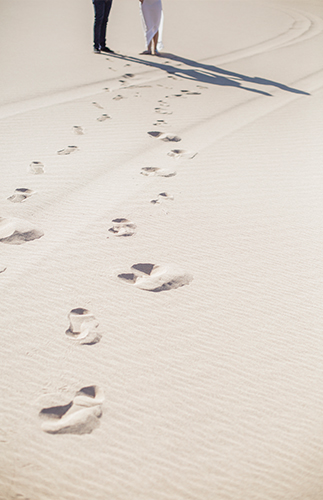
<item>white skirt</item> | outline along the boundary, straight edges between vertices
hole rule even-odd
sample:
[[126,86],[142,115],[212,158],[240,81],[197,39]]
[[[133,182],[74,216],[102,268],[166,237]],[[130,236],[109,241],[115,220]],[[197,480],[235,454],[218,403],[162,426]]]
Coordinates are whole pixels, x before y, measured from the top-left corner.
[[163,46],[162,40],[163,20],[163,16],[162,5],[161,0],[144,0],[143,3],[140,3],[140,9],[144,32],[145,36],[146,47],[147,49],[154,36],[158,32],[158,37],[157,50],[162,50]]

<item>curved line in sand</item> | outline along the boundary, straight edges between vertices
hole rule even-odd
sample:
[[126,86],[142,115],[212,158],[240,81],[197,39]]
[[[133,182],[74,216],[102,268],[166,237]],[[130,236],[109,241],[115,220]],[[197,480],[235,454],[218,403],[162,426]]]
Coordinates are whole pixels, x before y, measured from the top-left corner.
[[[235,61],[281,47],[295,44],[316,36],[323,32],[323,20],[317,16],[295,9],[281,9],[273,6],[272,9],[278,10],[293,17],[294,20],[291,26],[284,32],[274,37],[254,45],[220,55],[198,60],[203,64],[211,60],[215,64],[221,64]],[[111,80],[104,80],[100,81],[56,93],[47,94],[43,96],[14,103],[6,104],[0,107],[0,119],[3,118],[37,109],[48,107],[66,102],[72,101],[79,98],[92,96],[100,91],[100,87]],[[155,69],[146,71],[140,74],[147,77],[137,82],[137,84],[145,83],[158,80],[160,75],[149,78],[150,74],[155,73]],[[308,22],[307,27],[300,32],[296,25],[307,20]],[[119,86],[109,90],[117,90],[122,87]],[[276,40],[280,40],[279,44]]]

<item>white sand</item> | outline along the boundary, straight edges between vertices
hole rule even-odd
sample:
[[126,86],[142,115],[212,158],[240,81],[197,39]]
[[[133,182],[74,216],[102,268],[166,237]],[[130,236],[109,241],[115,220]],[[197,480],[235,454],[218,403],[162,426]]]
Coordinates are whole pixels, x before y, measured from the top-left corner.
[[[137,56],[144,46],[137,1],[114,0],[107,43],[124,57],[92,54],[92,6],[90,0],[2,0],[0,111],[1,160],[0,211],[4,241],[0,242],[1,328],[0,500],[322,500],[323,432],[322,237],[323,5],[316,0],[224,0],[165,0],[164,57]],[[153,130],[180,136],[181,142],[166,142],[146,134]],[[144,166],[177,173],[169,177],[139,175]],[[31,190],[23,203],[8,200],[18,187]],[[123,218],[130,222],[132,236],[118,236],[121,222],[111,222]],[[42,162],[45,172],[36,176],[29,172],[30,162]],[[166,154],[175,149],[193,152],[176,159]],[[75,145],[79,149],[62,156],[56,152]],[[74,134],[74,126],[82,127],[83,135]],[[84,342],[89,330],[95,342]],[[103,113],[111,117],[98,122]],[[156,266],[135,266],[145,262]]]

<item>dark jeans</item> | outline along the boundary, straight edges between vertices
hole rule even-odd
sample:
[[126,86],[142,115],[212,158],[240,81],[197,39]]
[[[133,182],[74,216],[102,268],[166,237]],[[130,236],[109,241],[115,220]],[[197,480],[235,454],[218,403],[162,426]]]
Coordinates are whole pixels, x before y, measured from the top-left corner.
[[112,3],[112,0],[104,1],[106,0],[93,0],[95,18],[94,23],[94,46],[97,50],[106,46],[106,34],[107,24]]

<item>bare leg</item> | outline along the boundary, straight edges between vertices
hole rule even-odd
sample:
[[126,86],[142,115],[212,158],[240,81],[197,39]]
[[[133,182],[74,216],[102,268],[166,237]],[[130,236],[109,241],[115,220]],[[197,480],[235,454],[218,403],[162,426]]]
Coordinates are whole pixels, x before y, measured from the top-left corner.
[[158,38],[159,34],[158,31],[154,36],[150,43],[149,44],[147,48],[147,51],[142,52],[141,54],[152,54],[152,45],[154,41],[154,50],[155,54],[158,54],[157,46],[158,42]]
[[154,44],[154,48],[155,54],[158,54],[157,46],[158,42],[158,38],[159,34],[158,31],[157,31],[153,38]]

